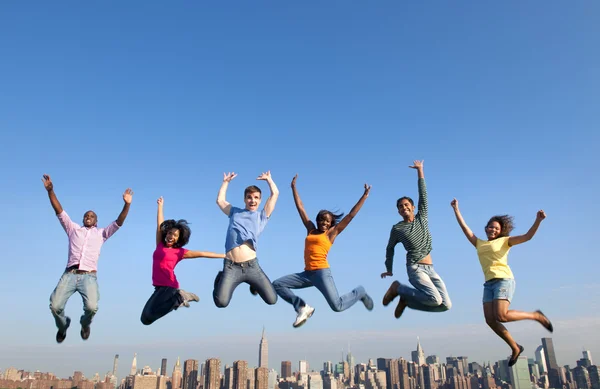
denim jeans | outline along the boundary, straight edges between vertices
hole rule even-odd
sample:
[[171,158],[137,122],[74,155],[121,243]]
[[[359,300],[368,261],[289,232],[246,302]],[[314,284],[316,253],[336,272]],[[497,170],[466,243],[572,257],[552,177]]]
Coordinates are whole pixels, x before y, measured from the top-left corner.
[[77,291],[82,296],[84,313],[79,320],[83,328],[90,325],[94,316],[98,309],[99,292],[96,273],[78,274],[64,272],[56,287],[50,297],[50,309],[54,317],[57,328],[61,331],[65,331],[68,327],[67,322],[67,318],[64,313],[64,309],[68,299]]
[[245,262],[235,263],[228,259],[224,259],[223,270],[217,274],[214,285],[213,299],[216,306],[220,308],[227,307],[231,299],[233,292],[240,283],[247,283],[255,290],[267,304],[274,305],[277,300],[277,295],[269,279],[258,264],[257,258]]
[[485,303],[493,302],[493,300],[506,300],[511,302],[515,292],[516,284],[515,279],[498,278],[494,278],[489,280],[484,283],[484,289],[482,301]]
[[184,300],[179,291],[179,289],[166,286],[155,286],[155,290],[145,305],[142,312],[140,320],[145,325],[149,325],[166,315],[170,312],[177,309],[182,304]]
[[301,289],[313,286],[317,288],[323,295],[333,311],[338,312],[344,311],[366,296],[366,291],[362,286],[358,286],[350,292],[340,297],[333,278],[331,272],[329,268],[310,271],[305,271],[281,277],[273,282],[276,291],[279,296],[292,305],[297,313],[302,306],[306,305],[304,301],[293,293],[291,289]]
[[407,265],[407,270],[409,281],[416,289],[414,289],[407,285],[401,284],[397,291],[406,301],[409,308],[417,310],[432,312],[441,312],[449,310],[452,304],[444,283],[440,276],[436,273],[432,265],[417,264]]

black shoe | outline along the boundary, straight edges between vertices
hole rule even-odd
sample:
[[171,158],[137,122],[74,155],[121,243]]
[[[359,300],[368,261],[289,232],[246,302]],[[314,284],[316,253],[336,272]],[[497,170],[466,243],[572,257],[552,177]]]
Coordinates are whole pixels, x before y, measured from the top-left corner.
[[56,340],[58,344],[62,343],[65,339],[67,334],[67,330],[70,325],[71,320],[70,319],[68,316],[66,320],[67,322],[67,324],[64,330],[62,331],[58,330],[56,336]]
[[80,333],[81,337],[83,340],[87,340],[89,338],[91,330],[90,326],[82,326]]
[[515,365],[518,360],[519,357],[524,350],[524,347],[520,345],[517,344],[518,348],[519,346],[519,351],[517,355],[513,358],[511,356],[511,358],[508,363],[509,368],[510,367],[514,365]]
[[547,322],[547,324],[542,324],[548,331],[552,333],[553,331],[553,326],[550,320],[544,315],[542,311],[538,310],[536,312],[540,314]]

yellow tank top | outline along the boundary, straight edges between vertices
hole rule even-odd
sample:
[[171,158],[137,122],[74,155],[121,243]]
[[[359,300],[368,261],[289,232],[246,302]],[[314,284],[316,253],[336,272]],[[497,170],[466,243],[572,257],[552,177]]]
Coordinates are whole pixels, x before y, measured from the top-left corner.
[[305,249],[304,253],[305,265],[305,270],[308,271],[329,268],[329,265],[327,259],[327,255],[332,245],[326,233],[312,234],[312,230],[307,236],[305,242]]

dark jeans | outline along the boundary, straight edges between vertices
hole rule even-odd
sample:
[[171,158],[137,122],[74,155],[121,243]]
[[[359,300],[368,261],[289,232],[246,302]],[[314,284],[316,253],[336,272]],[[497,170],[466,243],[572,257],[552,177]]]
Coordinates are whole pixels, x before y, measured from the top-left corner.
[[184,301],[183,297],[179,294],[179,289],[166,286],[155,286],[155,290],[154,292],[147,302],[141,314],[141,322],[145,325],[149,325],[172,311],[177,309]]
[[269,279],[258,264],[258,260],[256,258],[245,262],[235,263],[228,259],[224,259],[223,270],[217,274],[214,285],[213,299],[216,306],[220,308],[227,307],[231,299],[233,292],[240,283],[247,283],[255,290],[267,304],[274,305],[277,300],[277,295],[274,288]]

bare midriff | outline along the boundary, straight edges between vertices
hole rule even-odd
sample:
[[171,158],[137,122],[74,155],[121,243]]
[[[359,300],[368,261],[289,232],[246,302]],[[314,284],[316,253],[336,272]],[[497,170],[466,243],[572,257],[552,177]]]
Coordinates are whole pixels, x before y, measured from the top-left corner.
[[418,264],[429,265],[433,264],[432,263],[432,261],[431,254],[428,254],[427,256],[418,262]]
[[245,243],[232,249],[226,253],[226,258],[230,260],[235,263],[240,263],[248,261],[256,258],[256,252],[248,242]]

